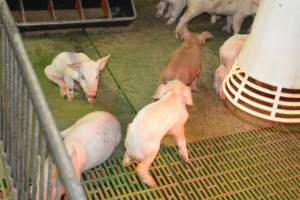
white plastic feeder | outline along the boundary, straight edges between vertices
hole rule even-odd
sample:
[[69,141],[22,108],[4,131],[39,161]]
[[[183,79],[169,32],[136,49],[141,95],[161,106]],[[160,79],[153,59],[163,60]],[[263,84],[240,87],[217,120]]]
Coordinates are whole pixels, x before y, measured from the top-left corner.
[[246,112],[258,117],[278,122],[291,123],[300,123],[300,23],[300,0],[261,0],[259,8],[253,24],[251,33],[244,46],[230,73],[225,79],[223,83],[223,89],[227,99],[233,104]]

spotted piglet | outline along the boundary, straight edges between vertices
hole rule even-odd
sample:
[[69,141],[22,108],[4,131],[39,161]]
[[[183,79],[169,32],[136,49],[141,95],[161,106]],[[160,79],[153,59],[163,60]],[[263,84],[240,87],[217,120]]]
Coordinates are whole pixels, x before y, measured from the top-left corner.
[[172,52],[167,62],[167,63],[163,69],[160,74],[159,85],[165,84],[169,81],[176,79],[191,87],[192,90],[195,91],[197,90],[197,81],[201,70],[202,60],[202,47],[206,40],[214,36],[210,33],[206,31],[199,34],[191,32],[186,28],[182,30],[183,44]]
[[48,78],[55,83],[60,87],[60,95],[64,97],[67,96],[68,101],[72,101],[74,97],[74,92],[75,84],[79,83],[86,95],[87,99],[89,103],[94,103],[98,86],[99,76],[99,71],[103,70],[110,56],[110,55],[102,58],[97,61],[93,61],[86,55],[82,53],[68,52],[62,52],[55,57],[52,63],[45,68],[44,72]]
[[242,48],[243,47],[245,42],[248,37],[248,34],[236,34],[225,41],[223,45],[221,47],[219,51],[220,66],[217,68],[214,74],[214,88],[217,94],[220,98],[224,100],[225,99],[225,95],[223,91],[222,86],[225,76],[229,73]]
[[166,85],[161,85],[159,89],[155,95],[159,100],[148,105],[138,112],[131,124],[129,124],[125,141],[125,146],[126,150],[123,161],[123,166],[129,166],[134,161],[139,162],[135,170],[144,183],[151,187],[155,187],[156,183],[149,173],[149,168],[159,151],[161,141],[166,134],[169,134],[173,136],[177,144],[181,158],[186,162],[190,162],[187,151],[184,127],[189,115],[186,109],[186,105],[193,105],[192,96],[190,88],[178,80],[169,81]]

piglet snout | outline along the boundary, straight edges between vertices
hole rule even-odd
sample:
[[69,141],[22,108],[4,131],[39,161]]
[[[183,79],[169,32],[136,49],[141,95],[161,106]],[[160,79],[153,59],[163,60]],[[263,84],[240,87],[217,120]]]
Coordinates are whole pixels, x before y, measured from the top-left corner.
[[96,94],[97,93],[88,93],[86,96],[89,103],[94,103],[95,102]]

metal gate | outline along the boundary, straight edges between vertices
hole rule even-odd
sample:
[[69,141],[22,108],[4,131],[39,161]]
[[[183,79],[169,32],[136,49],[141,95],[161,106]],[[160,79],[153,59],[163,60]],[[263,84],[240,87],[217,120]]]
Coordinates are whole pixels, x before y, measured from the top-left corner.
[[[0,103],[0,125],[1,131],[0,136],[2,157],[3,157],[7,175],[11,184],[12,192],[11,196],[15,199],[40,199],[49,196],[53,184],[60,189],[62,183],[71,199],[86,199],[85,194],[75,173],[68,157],[62,141],[39,84],[27,55],[20,35],[5,0],[0,0],[1,40],[1,68]],[[52,182],[53,169],[58,169],[60,180]],[[56,192],[55,196],[58,200],[60,197],[60,193]],[[45,180],[46,176],[51,178]]]

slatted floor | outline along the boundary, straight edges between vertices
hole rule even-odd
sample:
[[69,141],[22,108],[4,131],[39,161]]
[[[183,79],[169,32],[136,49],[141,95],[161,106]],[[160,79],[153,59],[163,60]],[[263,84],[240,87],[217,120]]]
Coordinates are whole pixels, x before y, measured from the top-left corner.
[[122,157],[117,157],[87,172],[82,175],[82,183],[85,189],[89,199],[180,199],[272,199],[300,199],[300,125],[281,125],[273,127],[261,129],[256,131],[243,132],[238,134],[200,141],[194,142],[188,144],[189,155],[192,160],[192,164],[186,164],[181,161],[177,152],[176,147],[163,147],[151,167],[151,173],[159,187],[152,189],[148,189],[146,185],[142,184],[135,172],[133,166],[126,168],[122,167]]

